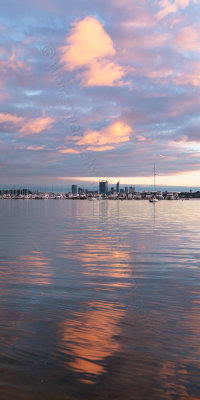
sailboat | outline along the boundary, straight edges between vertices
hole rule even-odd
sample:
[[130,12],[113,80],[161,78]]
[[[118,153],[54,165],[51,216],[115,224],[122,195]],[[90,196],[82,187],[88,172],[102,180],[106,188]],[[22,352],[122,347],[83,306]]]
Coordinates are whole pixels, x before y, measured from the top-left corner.
[[[155,195],[149,199],[149,202],[153,203],[158,202],[158,200],[155,196]],[[155,164],[154,165],[154,194],[156,190],[155,181],[156,173]]]

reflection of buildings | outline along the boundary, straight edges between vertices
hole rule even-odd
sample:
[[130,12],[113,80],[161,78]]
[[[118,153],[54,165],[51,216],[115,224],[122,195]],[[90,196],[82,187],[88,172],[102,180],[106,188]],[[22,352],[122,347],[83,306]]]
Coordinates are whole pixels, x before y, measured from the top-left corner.
[[100,181],[99,184],[99,193],[104,194],[106,194],[108,191],[108,182],[106,181]]

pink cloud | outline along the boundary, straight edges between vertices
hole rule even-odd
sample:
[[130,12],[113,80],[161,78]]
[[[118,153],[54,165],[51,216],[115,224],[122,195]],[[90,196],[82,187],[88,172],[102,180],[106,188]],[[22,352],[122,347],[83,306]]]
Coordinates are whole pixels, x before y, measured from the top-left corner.
[[23,122],[23,117],[21,117],[14,115],[10,114],[0,113],[0,123],[8,122],[9,123],[18,124],[22,122]]
[[188,63],[186,67],[179,73],[177,75],[173,80],[174,83],[180,85],[189,85],[198,87],[200,84],[200,61],[193,61],[189,63]]
[[44,145],[42,146],[30,146],[26,147],[27,150],[31,150],[35,151],[44,150],[46,146]]
[[[133,66],[128,68],[128,73],[129,71],[132,75],[139,74],[141,77],[141,73],[144,69],[150,71],[156,66],[160,66],[161,62],[164,57],[163,52],[163,48],[167,48],[171,46],[172,40],[173,38],[171,33],[165,32],[148,32],[145,30],[134,30],[132,35],[130,35],[129,31],[125,30],[123,34],[118,41],[118,45],[121,50],[120,53],[120,57],[124,64],[126,64]],[[155,56],[156,51],[158,54]],[[165,65],[166,68],[166,62]]]
[[191,97],[183,98],[181,101],[180,98],[177,102],[175,99],[171,101],[166,109],[166,115],[173,118],[184,114],[189,112],[190,110],[199,109],[200,99],[200,97],[199,96],[195,96],[190,98]]
[[139,142],[142,142],[147,141],[147,138],[141,135],[137,135],[136,138]]
[[161,6],[161,10],[157,13],[157,17],[158,19],[162,19],[169,15],[169,14],[174,13],[178,10],[178,9],[175,3],[171,3],[167,0],[163,0],[158,4]]
[[[112,150],[118,145],[130,141],[130,135],[133,129],[128,124],[122,121],[117,121],[113,123],[99,130],[100,131],[94,130],[86,130],[82,137],[78,136],[74,137],[67,137],[65,142],[69,142],[73,143],[73,147],[61,148],[57,148],[59,152],[64,154],[67,153],[77,154],[83,151],[87,150],[100,152],[105,151]],[[147,140],[142,136],[138,136],[135,138],[139,141]]]
[[93,17],[87,17],[79,22],[75,22],[68,36],[66,46],[62,47],[61,50],[62,54],[61,61],[66,64],[68,70],[73,70],[85,66],[89,65],[98,59],[101,59],[105,57],[112,56],[116,53],[111,39],[105,31],[99,21]]
[[15,71],[13,72],[17,72],[21,70],[28,71],[32,68],[23,61],[17,58],[16,53],[13,51],[11,55],[8,59],[9,60],[0,60],[0,70],[5,71],[6,71],[9,69]]
[[81,82],[82,86],[120,86],[124,84],[125,83],[120,80],[125,76],[126,72],[125,68],[122,67],[113,62],[109,62],[106,60],[102,61],[93,62],[90,66],[85,72],[81,74]]
[[34,134],[38,134],[43,131],[46,130],[50,130],[54,121],[53,118],[49,117],[41,117],[39,118],[33,119],[23,123],[23,125],[20,129],[19,131],[22,135],[20,136],[24,136]]
[[69,148],[62,148],[64,149],[59,149],[59,152],[63,154],[79,154],[80,152],[80,151],[75,149]]
[[165,67],[161,67],[156,70],[150,70],[146,72],[146,76],[154,80],[160,80],[160,79],[164,80],[172,76],[174,72],[172,69],[169,69]]
[[195,27],[188,26],[183,28],[178,32],[178,33],[175,40],[175,43],[178,48],[184,51],[200,52],[200,28],[199,26]]
[[112,146],[100,146],[98,147],[94,146],[90,146],[89,148],[88,146],[86,150],[91,151],[103,152],[104,151],[112,150],[116,147]]
[[175,13],[180,9],[183,9],[187,7],[191,3],[196,3],[199,1],[197,0],[175,0],[172,2],[171,2],[168,0],[162,0],[159,3],[159,7],[160,5],[161,9],[157,14],[157,19],[162,19],[166,17],[170,14]]
[[100,131],[95,131],[89,130],[85,132],[83,137],[76,143],[79,145],[85,145],[100,146],[109,144],[117,144],[125,142],[128,142],[130,139],[130,134],[132,130],[132,128],[127,124],[122,121],[117,121],[106,127],[101,129]]
[[23,136],[34,134],[38,134],[43,131],[45,130],[49,130],[53,124],[54,120],[53,118],[44,116],[39,118],[31,119],[30,120],[26,117],[20,117],[16,115],[10,114],[0,113],[0,123],[5,123],[12,124],[17,131]]
[[70,31],[66,41],[66,45],[60,48],[61,54],[61,61],[64,65],[66,69],[71,71],[84,68],[84,71],[79,74],[82,86],[117,86],[122,85],[121,79],[126,75],[127,71],[126,69],[115,62],[113,58],[116,54],[116,51],[112,40],[104,29],[102,24],[94,17],[88,16],[82,20],[74,23]]

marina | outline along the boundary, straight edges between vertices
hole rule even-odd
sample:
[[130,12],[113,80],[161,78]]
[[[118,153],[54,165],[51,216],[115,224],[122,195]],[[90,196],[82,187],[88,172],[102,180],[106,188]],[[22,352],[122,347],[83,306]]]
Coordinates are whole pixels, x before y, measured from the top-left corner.
[[[46,192],[42,193],[17,194],[12,194],[8,192],[0,195],[0,200],[87,200],[91,201],[98,200],[121,200],[119,201],[128,200],[148,200],[151,202],[155,202],[163,200],[169,200],[167,201],[186,199],[188,200],[191,197],[189,193],[165,192],[167,193],[158,192],[154,193],[146,192],[137,192],[134,194],[130,193],[126,194],[126,193],[101,194],[97,193],[80,194],[72,194],[71,192],[67,193],[50,193]],[[197,192],[195,198],[200,198],[200,192]]]

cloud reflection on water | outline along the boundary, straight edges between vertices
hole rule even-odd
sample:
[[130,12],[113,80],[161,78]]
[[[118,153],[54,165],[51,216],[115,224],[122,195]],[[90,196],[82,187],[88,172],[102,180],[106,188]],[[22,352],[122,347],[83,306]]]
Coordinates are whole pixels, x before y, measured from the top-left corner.
[[115,337],[120,332],[119,323],[125,313],[125,311],[113,305],[103,302],[87,303],[84,308],[84,312],[79,314],[75,313],[72,319],[67,319],[62,322],[61,327],[61,346],[64,352],[71,355],[72,360],[67,363],[72,369],[84,375],[83,375],[82,379],[90,381],[92,376],[96,376],[106,371],[105,359],[115,353],[121,347]]
[[84,232],[80,235],[72,234],[68,233],[64,235],[60,243],[60,253],[62,258],[69,258],[73,261],[73,266],[77,266],[78,279],[97,295],[96,301],[88,301],[82,304],[80,312],[74,312],[71,318],[67,318],[62,321],[60,327],[61,332],[60,347],[63,352],[70,356],[70,360],[66,362],[68,366],[80,374],[80,379],[92,383],[95,377],[106,372],[106,358],[111,356],[115,353],[120,350],[120,345],[115,336],[119,334],[121,321],[126,312],[124,304],[114,295],[107,300],[103,297],[105,292],[114,293],[117,287],[125,292],[126,288],[131,286],[130,279],[131,278],[129,264],[129,248],[127,240],[123,240],[119,246],[117,233],[109,235],[104,229],[94,230],[92,235],[85,235]]

